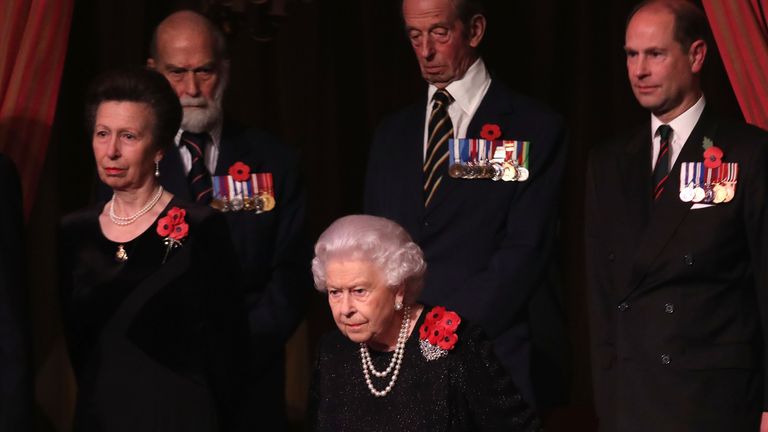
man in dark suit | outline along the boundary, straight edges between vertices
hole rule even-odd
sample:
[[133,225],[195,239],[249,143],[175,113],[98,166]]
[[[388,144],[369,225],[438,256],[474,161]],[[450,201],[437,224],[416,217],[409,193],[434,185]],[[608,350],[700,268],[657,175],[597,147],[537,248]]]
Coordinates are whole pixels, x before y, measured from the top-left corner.
[[[174,194],[185,199],[210,202],[212,190],[209,176],[231,176],[233,164],[241,162],[250,167],[250,173],[270,173],[274,189],[271,202],[263,202],[262,212],[239,210],[233,205],[226,215],[243,272],[251,338],[250,377],[245,377],[247,394],[244,401],[244,430],[283,430],[285,426],[284,385],[284,345],[302,319],[304,303],[311,286],[309,249],[302,238],[305,203],[304,192],[298,178],[297,155],[263,132],[243,128],[222,119],[221,101],[228,77],[229,62],[226,58],[224,37],[206,18],[194,12],[182,11],[168,16],[158,27],[154,35],[148,66],[164,74],[182,101],[184,116],[175,151],[166,154],[159,166],[161,184]],[[208,186],[200,190],[191,181],[202,175]],[[187,141],[194,141],[202,154],[196,154]],[[188,138],[187,133],[193,133],[194,138]]]
[[30,390],[28,352],[26,301],[22,287],[23,255],[22,232],[23,228],[21,188],[15,168],[11,160],[0,153],[0,196],[4,200],[0,213],[0,431],[27,430],[28,426],[30,402]]
[[586,252],[591,311],[592,358],[595,399],[601,431],[766,431],[765,347],[768,324],[768,134],[752,126],[719,118],[705,101],[700,85],[700,74],[707,52],[707,20],[700,8],[681,0],[645,1],[634,10],[627,24],[625,44],[629,81],[638,102],[653,114],[639,129],[594,150],[591,155],[586,190]]
[[[551,388],[539,387],[531,375],[533,349],[537,349],[536,329],[532,329],[534,317],[543,319],[542,332],[562,335],[562,316],[555,303],[556,294],[548,278],[553,259],[559,195],[565,160],[565,133],[561,119],[536,102],[516,94],[489,74],[477,50],[487,27],[482,6],[475,0],[404,0],[402,5],[406,30],[428,88],[419,101],[385,121],[377,132],[370,151],[365,192],[365,212],[393,219],[402,225],[422,248],[429,267],[421,300],[428,304],[442,305],[481,325],[494,340],[496,352],[529,403],[551,399]],[[524,181],[493,181],[489,179],[459,179],[448,176],[448,138],[480,138],[483,127],[500,131],[499,140],[530,141],[530,177]],[[536,298],[548,311],[533,315],[529,309]],[[557,375],[562,371],[549,369],[542,374]]]

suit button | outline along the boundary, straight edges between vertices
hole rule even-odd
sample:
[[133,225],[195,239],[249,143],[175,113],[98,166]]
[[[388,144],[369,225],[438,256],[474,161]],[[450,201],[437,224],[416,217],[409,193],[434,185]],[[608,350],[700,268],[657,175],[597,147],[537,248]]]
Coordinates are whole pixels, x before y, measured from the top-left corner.
[[617,306],[619,307],[617,307],[619,311],[623,312],[629,309],[629,304],[625,303],[627,302],[622,302],[622,303]]
[[667,354],[662,354],[660,358],[663,365],[666,365],[670,364],[671,361],[671,357]]
[[425,221],[423,224],[424,227],[429,227],[429,222]]
[[613,261],[615,260],[615,254],[612,252],[610,252],[607,257],[608,260],[612,262]]
[[686,265],[691,266],[694,264],[694,259],[692,255],[688,254],[686,254],[683,258]]
[[675,308],[674,304],[670,303],[666,303],[664,309],[665,313],[670,314],[674,313]]

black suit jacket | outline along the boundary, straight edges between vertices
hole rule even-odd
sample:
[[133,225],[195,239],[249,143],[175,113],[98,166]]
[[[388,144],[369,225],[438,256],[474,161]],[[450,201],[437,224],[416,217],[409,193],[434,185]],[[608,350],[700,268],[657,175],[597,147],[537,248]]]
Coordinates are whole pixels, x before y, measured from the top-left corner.
[[23,224],[22,219],[22,200],[19,179],[12,161],[0,153],[0,196],[3,202],[0,214],[0,430],[27,430],[30,401],[30,391],[28,353],[28,325],[26,293],[23,289],[22,280],[24,251],[22,237]]
[[[394,220],[404,227],[424,251],[428,269],[421,299],[426,304],[441,304],[480,324],[495,342],[495,347],[502,362],[509,370],[521,391],[531,402],[529,304],[534,296],[552,296],[552,287],[547,284],[553,257],[559,196],[565,160],[565,133],[561,119],[531,100],[512,93],[499,80],[494,80],[468,127],[467,138],[480,137],[480,129],[487,123],[500,125],[503,139],[530,140],[530,179],[525,182],[496,182],[489,180],[454,179],[445,174],[429,208],[424,209],[422,164],[426,98],[389,119],[378,130],[370,150],[365,192],[365,212]],[[557,327],[562,316],[554,312],[548,325]]]
[[[707,107],[680,152],[659,202],[651,202],[651,126],[647,123],[638,131],[594,150],[590,158],[586,198],[586,252],[591,311],[592,355],[595,402],[603,431],[757,431],[760,413],[765,407],[763,375],[766,371],[765,336],[768,329],[768,255],[768,133],[748,125],[720,120]],[[731,202],[698,209],[678,199],[680,163],[703,161],[703,141],[706,136],[725,152],[725,161],[739,163],[739,177],[735,197]]]

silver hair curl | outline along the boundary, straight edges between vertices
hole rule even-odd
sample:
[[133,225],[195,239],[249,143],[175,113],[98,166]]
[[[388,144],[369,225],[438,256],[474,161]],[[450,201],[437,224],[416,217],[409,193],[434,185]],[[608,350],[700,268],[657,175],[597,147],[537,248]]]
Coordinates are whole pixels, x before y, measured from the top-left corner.
[[401,226],[389,219],[367,215],[351,215],[340,218],[333,223],[321,234],[314,248],[315,256],[312,262],[312,269],[316,290],[326,292],[326,266],[332,259],[348,259],[369,261],[379,269],[390,288],[405,286],[405,304],[413,304],[423,286],[423,278],[426,268],[422,251]]

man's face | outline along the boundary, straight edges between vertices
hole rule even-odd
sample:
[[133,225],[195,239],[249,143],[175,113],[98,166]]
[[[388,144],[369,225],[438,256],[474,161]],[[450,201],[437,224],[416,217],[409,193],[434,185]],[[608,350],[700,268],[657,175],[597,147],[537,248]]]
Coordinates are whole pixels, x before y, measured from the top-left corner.
[[476,49],[483,35],[485,22],[484,17],[478,16],[473,20],[473,24],[478,19],[482,20],[480,29],[474,24],[468,29],[460,20],[452,0],[403,0],[403,13],[406,30],[419,64],[423,78],[428,82],[442,89],[455,80],[461,79],[467,70],[477,58]]
[[209,131],[221,117],[221,106],[227,73],[222,71],[222,63],[215,57],[213,37],[207,31],[194,31],[190,29],[181,29],[177,31],[162,31],[158,34],[157,45],[157,58],[148,60],[148,65],[161,73],[167,78],[180,100],[183,110],[182,129],[197,133]]
[[706,45],[700,40],[693,43],[688,51],[684,50],[680,43],[674,39],[674,16],[669,10],[657,8],[644,8],[637,12],[630,21],[626,29],[625,48],[628,76],[634,94],[641,106],[649,110],[663,121],[668,122],[684,112],[698,100],[700,91],[697,75],[703,64]]

